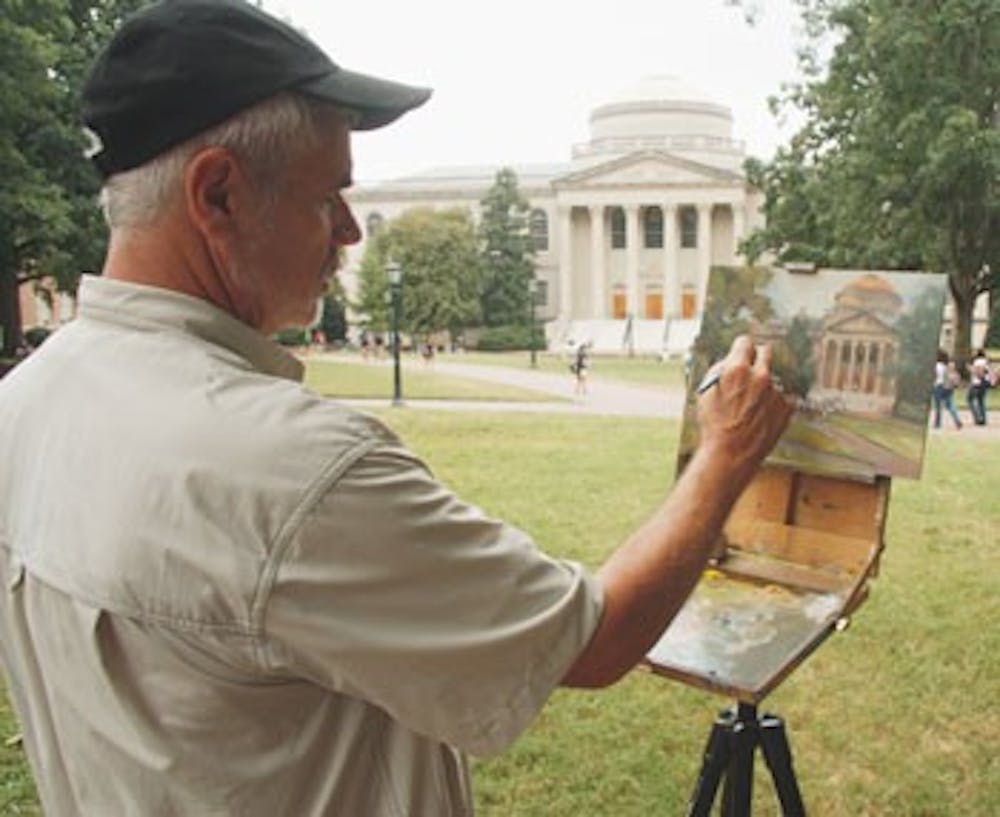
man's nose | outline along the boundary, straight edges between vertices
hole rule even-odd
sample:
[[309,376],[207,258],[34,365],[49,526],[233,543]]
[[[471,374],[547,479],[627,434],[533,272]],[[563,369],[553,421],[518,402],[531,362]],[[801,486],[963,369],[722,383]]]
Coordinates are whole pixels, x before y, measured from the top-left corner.
[[338,246],[346,246],[356,244],[360,241],[362,237],[360,228],[349,207],[345,205],[341,212],[341,217],[335,225],[332,231],[331,238],[332,243]]

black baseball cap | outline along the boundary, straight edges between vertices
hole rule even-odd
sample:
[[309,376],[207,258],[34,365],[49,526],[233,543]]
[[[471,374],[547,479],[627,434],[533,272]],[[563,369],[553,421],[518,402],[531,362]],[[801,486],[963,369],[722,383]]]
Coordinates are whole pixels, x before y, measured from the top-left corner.
[[292,90],[347,109],[355,114],[354,130],[381,128],[427,100],[432,91],[345,70],[337,65],[306,36],[243,0],[162,0],[127,18],[95,62],[81,94],[84,124],[97,136],[97,152],[91,157],[104,178],[140,165],[175,145],[280,92]]

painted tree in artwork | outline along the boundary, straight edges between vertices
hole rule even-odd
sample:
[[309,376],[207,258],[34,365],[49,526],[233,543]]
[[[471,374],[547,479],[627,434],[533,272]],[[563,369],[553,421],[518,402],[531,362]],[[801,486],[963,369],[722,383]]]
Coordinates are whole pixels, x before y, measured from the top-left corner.
[[943,305],[944,291],[930,286],[919,295],[912,308],[902,315],[895,325],[899,351],[893,374],[896,381],[896,399],[894,413],[907,419],[917,419],[925,423],[928,402],[933,382],[933,370],[938,341],[936,334],[927,328],[937,326]]
[[816,373],[813,352],[813,337],[817,327],[817,321],[802,314],[793,317],[783,338],[774,347],[772,362],[772,371],[785,394],[806,398],[815,380]]
[[773,276],[772,270],[761,267],[718,266],[712,268],[706,302],[699,335],[694,346],[694,372],[696,376],[704,371],[716,360],[724,355],[738,335],[749,333],[755,324],[764,324],[772,318],[774,313],[771,301],[763,291]]

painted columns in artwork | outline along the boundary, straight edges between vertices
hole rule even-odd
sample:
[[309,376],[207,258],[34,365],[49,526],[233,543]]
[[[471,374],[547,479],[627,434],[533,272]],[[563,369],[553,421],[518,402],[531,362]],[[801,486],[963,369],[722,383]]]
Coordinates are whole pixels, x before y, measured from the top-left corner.
[[591,254],[592,317],[596,319],[602,319],[606,317],[606,290],[604,220],[604,206],[590,206],[589,211],[590,215],[591,243],[590,256]]

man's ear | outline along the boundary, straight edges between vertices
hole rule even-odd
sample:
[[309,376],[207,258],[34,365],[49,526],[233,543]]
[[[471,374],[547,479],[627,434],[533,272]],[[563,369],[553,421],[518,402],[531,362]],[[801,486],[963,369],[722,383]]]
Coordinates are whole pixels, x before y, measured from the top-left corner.
[[188,215],[192,223],[206,239],[224,239],[230,235],[236,226],[234,222],[243,198],[247,181],[238,163],[230,151],[220,147],[212,147],[199,152],[186,165],[183,176],[184,198]]

